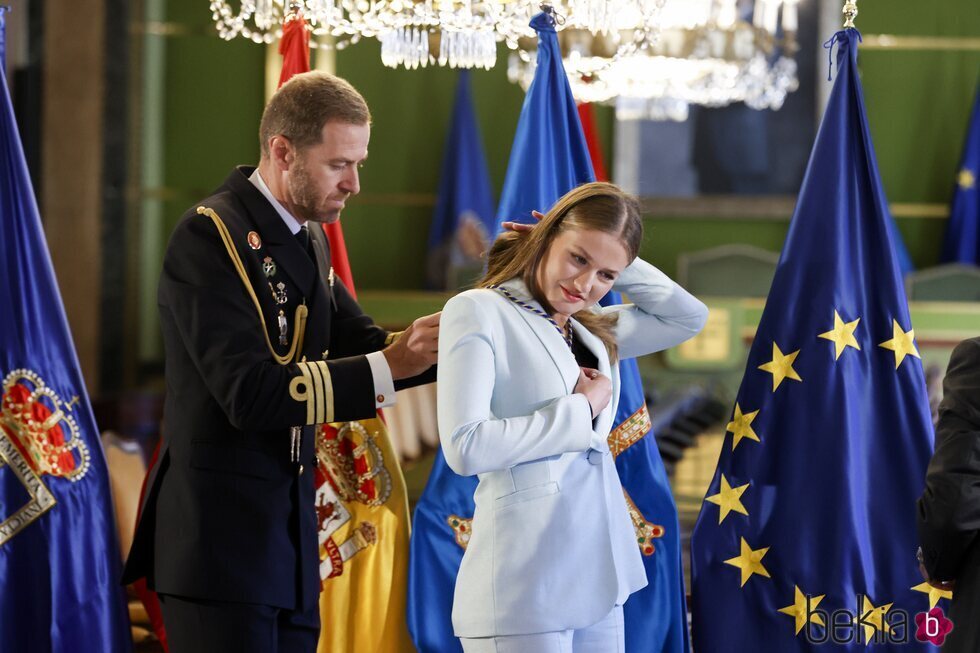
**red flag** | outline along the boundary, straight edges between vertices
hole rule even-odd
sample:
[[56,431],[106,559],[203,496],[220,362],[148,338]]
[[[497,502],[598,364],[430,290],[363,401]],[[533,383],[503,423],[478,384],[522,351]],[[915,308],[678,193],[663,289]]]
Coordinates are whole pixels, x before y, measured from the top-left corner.
[[279,83],[280,87],[294,75],[310,71],[310,63],[309,30],[301,12],[297,12],[285,20],[282,35],[279,46],[279,53],[284,58]]
[[590,103],[583,103],[578,105],[579,114],[585,138],[592,162],[596,181],[608,181],[608,176],[607,174],[597,128],[595,122],[594,112]]

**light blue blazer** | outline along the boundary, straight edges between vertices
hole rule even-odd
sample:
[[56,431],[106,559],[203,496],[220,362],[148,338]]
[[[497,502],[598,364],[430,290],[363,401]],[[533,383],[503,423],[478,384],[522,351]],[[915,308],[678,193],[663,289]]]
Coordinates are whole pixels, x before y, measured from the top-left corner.
[[[607,441],[620,396],[618,366],[612,368],[602,342],[573,319],[574,336],[597,356],[599,371],[613,380],[612,402],[593,420],[587,397],[573,393],[580,369],[561,335],[548,320],[519,306],[492,289],[475,289],[458,294],[447,303],[441,317],[438,370],[438,417],[441,442],[448,465],[460,475],[479,475],[472,532],[457,578],[452,615],[455,633],[460,637],[504,636],[584,628],[597,622],[648,582],[616,469]],[[614,287],[635,303],[592,310],[619,314],[616,335],[620,358],[634,358],[673,346],[697,334],[707,318],[707,307],[651,265],[637,258],[619,277]],[[504,284],[512,293],[539,308],[522,282],[516,279]]]

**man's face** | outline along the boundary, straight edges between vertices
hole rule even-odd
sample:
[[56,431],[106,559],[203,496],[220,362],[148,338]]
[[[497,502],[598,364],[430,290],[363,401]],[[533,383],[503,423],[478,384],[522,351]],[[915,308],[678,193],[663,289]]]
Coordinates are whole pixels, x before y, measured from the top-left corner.
[[368,124],[357,125],[339,122],[329,122],[322,128],[321,143],[296,150],[286,174],[286,181],[292,212],[297,219],[329,224],[338,220],[347,199],[360,191],[358,170],[367,158],[370,128]]

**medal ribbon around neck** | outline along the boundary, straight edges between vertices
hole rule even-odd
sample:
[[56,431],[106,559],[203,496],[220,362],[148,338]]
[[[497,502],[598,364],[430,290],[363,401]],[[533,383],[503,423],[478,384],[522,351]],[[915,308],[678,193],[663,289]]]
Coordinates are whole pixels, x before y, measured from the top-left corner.
[[570,350],[572,349],[573,336],[570,324],[566,322],[566,329],[562,329],[553,318],[544,311],[514,296],[509,290],[502,286],[498,285],[493,285],[488,288],[498,292],[513,303],[530,312],[538,315],[548,320],[563,338]]

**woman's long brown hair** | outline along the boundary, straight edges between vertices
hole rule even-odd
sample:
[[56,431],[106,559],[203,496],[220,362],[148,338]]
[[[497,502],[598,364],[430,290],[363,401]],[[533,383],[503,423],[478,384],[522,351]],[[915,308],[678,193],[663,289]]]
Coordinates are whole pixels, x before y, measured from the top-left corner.
[[[637,256],[642,238],[642,221],[638,201],[613,184],[602,182],[592,182],[575,188],[559,199],[530,233],[506,232],[499,237],[488,253],[488,270],[478,286],[484,288],[500,284],[519,276],[527,286],[532,296],[550,316],[556,311],[548,302],[538,281],[540,265],[557,235],[571,229],[600,231],[616,236],[624,247],[631,262]],[[588,307],[572,316],[603,342],[612,364],[616,362],[617,350],[614,331],[616,315],[598,315]]]

